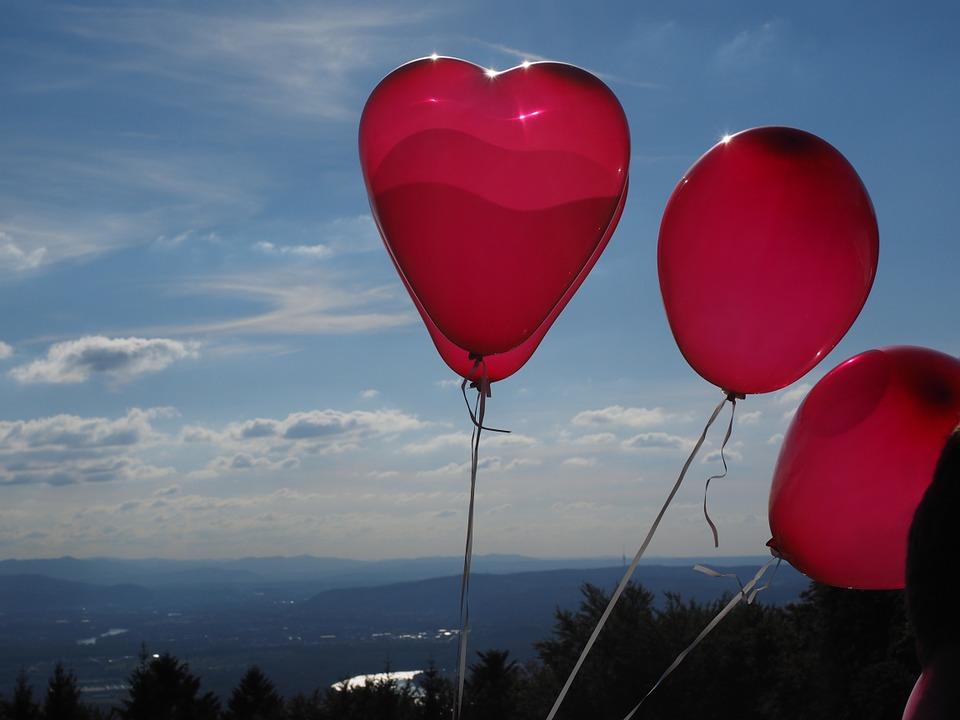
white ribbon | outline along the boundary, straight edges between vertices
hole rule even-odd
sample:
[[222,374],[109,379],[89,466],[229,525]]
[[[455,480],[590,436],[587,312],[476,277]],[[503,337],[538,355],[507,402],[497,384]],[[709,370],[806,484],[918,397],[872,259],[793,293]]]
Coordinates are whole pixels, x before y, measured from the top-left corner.
[[643,704],[661,684],[683,661],[692,650],[717,627],[720,623],[741,601],[745,601],[748,605],[753,603],[758,593],[768,588],[772,579],[762,586],[756,587],[759,581],[775,561],[779,568],[780,558],[773,557],[763,565],[746,585],[742,584],[738,576],[734,573],[721,573],[706,566],[696,564],[693,569],[699,572],[715,577],[732,577],[736,579],[741,591],[734,596],[700,633],[689,646],[680,653],[635,707],[625,716],[624,720],[631,720]]

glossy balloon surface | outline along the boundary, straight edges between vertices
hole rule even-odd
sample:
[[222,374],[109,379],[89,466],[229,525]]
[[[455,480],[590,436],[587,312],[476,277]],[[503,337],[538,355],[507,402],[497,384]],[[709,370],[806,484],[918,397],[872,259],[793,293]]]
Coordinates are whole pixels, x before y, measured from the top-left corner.
[[[512,375],[524,366],[536,350],[554,322],[581,285],[602,253],[612,235],[623,209],[628,189],[625,186],[613,220],[585,266],[547,317],[529,338],[516,347],[505,352],[488,355],[484,359],[485,372],[489,381],[496,382]],[[439,330],[420,304],[415,294],[411,292],[411,296],[431,337],[439,354],[444,361],[454,372],[462,377],[474,380],[481,374],[469,352],[448,340]]]
[[672,332],[685,359],[703,378],[727,391],[750,394],[768,392],[787,386],[809,371],[837,344],[858,315],[872,287],[878,261],[878,231],[872,203],[856,171],[836,149],[816,136],[793,128],[765,127],[743,131],[718,143],[692,166],[672,193],[661,221],[658,261],[662,297]]
[[775,468],[769,504],[771,546],[798,569],[815,580],[835,586],[868,589],[896,589],[904,586],[908,531],[916,509],[933,478],[934,470],[948,438],[960,420],[960,360],[935,351],[917,347],[896,347],[862,353],[837,366],[813,387],[792,419]]
[[465,61],[449,58],[429,58],[405,64],[386,77],[370,95],[360,123],[360,157],[372,209],[385,243],[414,301],[448,343],[469,353],[488,356],[509,352],[535,336],[578,281],[615,225],[627,178],[630,149],[626,118],[616,97],[598,78],[573,66],[553,62],[532,63],[496,75]]

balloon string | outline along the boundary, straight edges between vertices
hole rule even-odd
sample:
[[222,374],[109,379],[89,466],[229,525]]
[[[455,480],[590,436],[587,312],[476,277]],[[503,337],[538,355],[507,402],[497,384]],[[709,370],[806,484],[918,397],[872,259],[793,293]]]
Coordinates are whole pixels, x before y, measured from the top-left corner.
[[728,394],[728,398],[731,403],[731,411],[729,423],[720,450],[720,457],[723,464],[723,473],[709,477],[706,481],[704,493],[703,511],[707,522],[712,532],[715,548],[719,547],[717,528],[710,516],[707,507],[707,497],[710,484],[712,480],[725,478],[727,474],[728,470],[727,462],[725,458],[725,448],[731,436],[736,408],[736,396],[732,394]]
[[460,598],[460,628],[458,636],[458,653],[457,696],[453,714],[454,720],[459,720],[462,712],[469,630],[469,589],[472,559],[475,506],[475,494],[478,469],[481,431],[485,429],[496,432],[509,433],[510,431],[484,427],[483,423],[485,412],[486,399],[491,396],[489,379],[482,358],[476,358],[470,376],[471,380],[479,369],[480,377],[476,380],[471,381],[471,387],[477,389],[477,397],[472,408],[466,395],[467,377],[460,386],[474,427],[471,438],[471,470],[468,515]]
[[547,716],[546,720],[553,720],[581,668],[633,574],[645,552],[669,506],[679,489],[691,464],[704,442],[708,431],[729,398],[729,394],[717,405],[705,426],[699,438],[683,466],[679,475],[642,543],[619,583],[565,682],[553,706]]
[[[745,601],[748,605],[753,603],[757,594],[769,587],[780,565],[781,559],[777,557],[773,557],[761,567],[750,581],[745,586],[741,583],[739,577],[734,573],[720,573],[708,567],[701,565],[695,565],[694,570],[716,577],[734,577],[741,588],[700,633],[674,660],[636,706],[625,716],[624,720],[631,720],[643,704],[663,682],[682,663],[689,653],[701,643],[741,601]],[[770,578],[763,586],[755,587],[759,581],[775,561],[776,565]]]
[[[469,375],[461,384],[461,390],[471,420],[475,428],[501,433],[508,434],[512,431],[482,426],[482,414],[478,416],[475,408],[471,408],[466,392],[468,381],[472,389],[477,389],[480,397],[492,397],[491,384],[487,374],[486,366],[482,357],[470,356],[475,362]],[[473,377],[480,369],[480,377],[474,381]]]

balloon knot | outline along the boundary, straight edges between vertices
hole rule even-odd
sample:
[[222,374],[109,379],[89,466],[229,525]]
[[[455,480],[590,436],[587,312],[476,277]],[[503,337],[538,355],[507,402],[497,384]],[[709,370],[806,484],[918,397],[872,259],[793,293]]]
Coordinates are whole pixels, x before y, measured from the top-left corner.
[[776,547],[774,538],[769,539],[766,544],[769,549],[772,556],[778,559],[782,560],[786,559],[784,557],[777,547]]

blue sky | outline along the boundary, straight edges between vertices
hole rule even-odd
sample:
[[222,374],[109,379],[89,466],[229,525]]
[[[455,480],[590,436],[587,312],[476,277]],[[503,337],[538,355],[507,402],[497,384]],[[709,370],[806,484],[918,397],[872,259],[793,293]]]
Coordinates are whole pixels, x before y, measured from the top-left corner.
[[[854,328],[824,363],[791,389],[741,403],[729,477],[710,488],[723,554],[758,553],[768,537],[765,505],[780,434],[809,385],[840,360],[873,346],[919,344],[956,354],[956,168],[960,166],[957,8],[947,1],[905,9],[892,3],[608,3],[602,7],[565,3],[86,3],[4,2],[0,40],[0,556],[100,555],[189,557],[311,553],[366,558],[458,553],[462,549],[469,431],[460,397],[397,279],[370,219],[356,152],[357,119],[367,95],[382,76],[404,61],[438,51],[498,69],[541,57],[575,63],[602,75],[625,105],[633,140],[630,193],[621,223],[603,257],[525,369],[496,387],[487,418],[514,435],[484,440],[475,550],[551,555],[631,554],[719,394],[684,363],[665,323],[656,277],[656,232],[664,202],[684,170],[724,134],[762,124],[788,124],[819,134],[840,149],[859,171],[875,203],[881,231],[880,267],[872,295]],[[657,556],[707,554],[712,544],[699,507],[704,478],[718,468],[719,422],[703,463],[698,463],[649,551]]]

